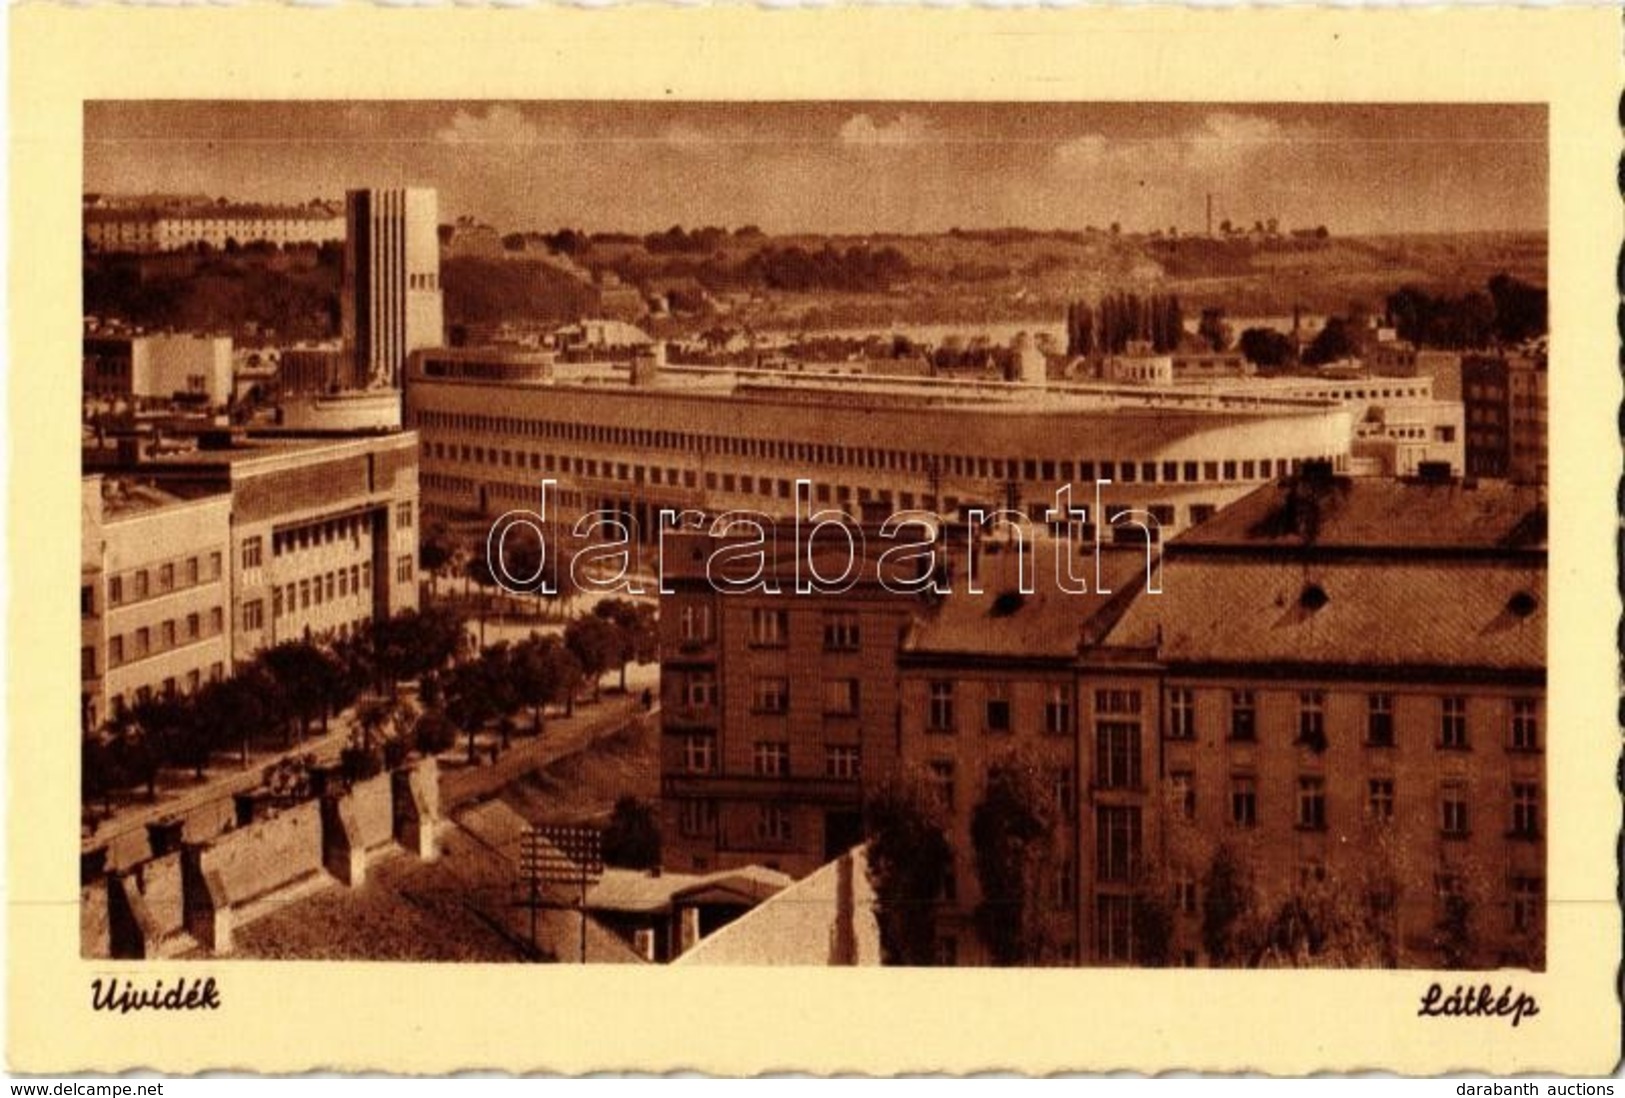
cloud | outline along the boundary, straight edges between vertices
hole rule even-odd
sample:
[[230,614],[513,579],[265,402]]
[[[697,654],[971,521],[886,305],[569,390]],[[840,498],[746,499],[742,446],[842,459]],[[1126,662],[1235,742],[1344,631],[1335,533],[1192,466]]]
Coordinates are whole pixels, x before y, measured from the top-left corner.
[[1297,144],[1321,142],[1325,136],[1308,124],[1286,126],[1269,118],[1224,110],[1209,114],[1183,130],[1159,136],[1110,138],[1098,133],[1083,134],[1055,146],[1050,157],[1055,168],[1071,171],[1085,169],[1098,173],[1152,178],[1185,172],[1227,173],[1242,172],[1273,153]]
[[936,137],[933,128],[928,121],[918,116],[906,113],[899,114],[892,122],[877,122],[865,113],[860,113],[848,119],[839,129],[838,138],[843,145],[864,148],[904,148],[920,146]]
[[1209,114],[1199,127],[1185,136],[1182,151],[1184,162],[1193,169],[1225,169],[1237,167],[1256,158],[1262,153],[1296,142],[1316,139],[1312,128],[1305,126],[1287,127],[1271,119],[1230,112]]
[[1064,168],[1097,168],[1103,165],[1114,155],[1122,156],[1121,146],[1115,147],[1101,134],[1087,134],[1064,142],[1055,148],[1052,155],[1056,166]]
[[510,148],[560,143],[573,139],[571,131],[560,129],[545,129],[526,119],[518,109],[510,106],[499,105],[488,108],[483,114],[459,108],[449,125],[437,131],[435,138],[441,144],[464,147]]

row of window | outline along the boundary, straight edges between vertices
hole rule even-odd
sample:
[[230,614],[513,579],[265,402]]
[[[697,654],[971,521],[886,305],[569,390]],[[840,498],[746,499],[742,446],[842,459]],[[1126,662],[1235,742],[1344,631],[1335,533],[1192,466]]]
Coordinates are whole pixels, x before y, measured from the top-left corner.
[[[272,616],[276,619],[341,599],[361,597],[370,592],[372,587],[371,562],[363,562],[272,588]],[[243,628],[249,630],[262,629],[265,623],[263,600],[254,599],[243,603]]]
[[[329,545],[349,543],[352,549],[361,549],[363,538],[371,535],[371,519],[366,516],[356,515],[306,525],[273,533],[271,538],[272,552],[275,557]],[[241,545],[242,567],[246,570],[262,567],[264,554],[264,538],[257,535],[243,538]],[[411,529],[415,521],[415,505],[409,501],[396,504],[396,529]]]
[[[958,730],[957,700],[958,684],[955,680],[942,679],[929,681],[926,731],[938,733],[952,733]],[[1053,683],[1046,687],[1044,706],[1043,731],[1047,734],[1064,735],[1072,733],[1072,688],[1068,683]],[[983,707],[983,729],[992,732],[1007,732],[1011,730],[1010,684],[996,682],[987,684]],[[1103,689],[1095,691],[1095,710],[1099,713],[1139,714],[1141,705],[1140,692],[1133,690]]]
[[[110,695],[109,702],[112,718],[119,719],[126,715],[132,707],[151,701],[156,695],[173,697],[180,693],[191,694],[199,690],[204,680],[202,669],[194,669],[179,677],[166,677],[156,690],[151,686],[143,685],[128,692]],[[207,682],[220,682],[224,677],[224,662],[214,662],[209,666]],[[88,714],[89,727],[95,727],[94,714]]]
[[[696,715],[714,709],[719,701],[715,676],[712,672],[698,671],[683,675],[679,681],[678,707],[685,712]],[[822,681],[822,712],[827,716],[849,717],[858,715],[860,709],[861,689],[860,681],[855,678],[830,678]],[[757,677],[752,680],[751,708],[753,712],[765,715],[783,715],[790,709],[790,681],[782,677]]]
[[[181,618],[163,620],[155,627],[143,625],[126,634],[110,635],[107,642],[107,663],[109,670],[218,635],[224,630],[224,609],[215,606],[206,612],[192,612]],[[82,649],[82,678],[95,678],[95,648],[87,646]]]
[[[791,745],[785,741],[757,741],[752,748],[752,771],[756,776],[787,777],[791,774]],[[707,774],[716,772],[718,761],[716,736],[710,732],[685,735],[683,743],[683,768],[686,773]],[[861,777],[861,746],[853,744],[829,744],[824,747],[822,777],[853,781]]]
[[[1509,838],[1534,839],[1540,836],[1540,790],[1538,781],[1512,781],[1510,788]],[[1470,790],[1465,782],[1452,780],[1439,784],[1439,830],[1446,837],[1466,837],[1471,833]],[[1300,776],[1296,786],[1296,827],[1307,830],[1324,830],[1328,825],[1326,780],[1319,776]],[[1238,828],[1256,828],[1259,818],[1257,778],[1249,774],[1231,775],[1229,790],[1229,821]],[[1391,821],[1395,814],[1396,780],[1388,776],[1367,780],[1365,810],[1368,818],[1378,821]],[[1172,771],[1169,778],[1170,798],[1176,811],[1189,820],[1196,817],[1195,775],[1188,771]]]
[[[1437,747],[1462,750],[1470,748],[1467,696],[1437,698]],[[1297,742],[1321,748],[1327,744],[1325,691],[1300,691],[1297,700]],[[1507,743],[1512,750],[1535,751],[1540,747],[1538,703],[1534,698],[1512,698]],[[1367,694],[1364,744],[1381,747],[1395,747],[1394,695],[1386,693]],[[1168,738],[1188,741],[1196,737],[1195,692],[1189,688],[1173,688],[1168,691]],[[1257,738],[1257,696],[1252,689],[1231,690],[1229,714],[1229,739],[1249,742]]]
[[[984,480],[1018,479],[1038,483],[1092,483],[1096,481],[1188,483],[1267,479],[1297,471],[1303,458],[1263,458],[1204,461],[1124,461],[1003,458],[801,442],[784,438],[748,438],[581,423],[421,410],[414,416],[419,429],[444,429],[476,435],[497,434],[630,449],[665,449],[691,454],[716,454],[805,466],[815,464],[919,474],[934,477],[951,476]],[[526,453],[426,441],[426,455],[438,459],[525,466]],[[632,480],[629,468],[622,463],[614,475],[607,461],[603,475]],[[532,453],[527,457],[532,470],[543,470],[545,456]],[[684,487],[696,487],[692,469],[681,478]],[[556,471],[553,455],[545,455],[546,471]],[[598,476],[596,461],[585,475]]]
[[[221,579],[224,555],[217,551],[204,555],[194,555],[159,564],[109,575],[107,581],[107,600],[110,607],[129,605]],[[81,584],[81,616],[89,616],[95,612],[93,585]]]
[[[822,643],[825,651],[857,651],[861,645],[861,628],[858,614],[850,611],[825,612],[822,617]],[[749,639],[752,645],[758,647],[783,647],[788,644],[789,628],[789,611],[781,608],[757,608],[752,610]],[[713,606],[708,602],[690,601],[684,603],[677,615],[679,624],[679,641],[686,644],[709,643],[715,639]]]
[[[1118,893],[1102,893],[1096,896],[1096,948],[1099,959],[1106,961],[1131,962],[1136,959],[1135,944],[1134,896]],[[1511,875],[1508,879],[1508,923],[1513,934],[1525,935],[1533,932],[1540,926],[1544,911],[1544,878],[1524,875]],[[1175,880],[1173,896],[1175,910],[1187,915],[1195,915],[1199,909],[1199,892],[1195,879],[1187,874]],[[1435,879],[1436,896],[1442,902],[1461,893],[1463,887],[1460,875],[1441,873]],[[1185,957],[1186,965],[1195,965],[1195,953],[1187,950]],[[1315,876],[1315,868],[1305,867],[1305,876]]]
[[[789,610],[781,608],[756,608],[751,611],[750,642],[755,647],[786,647],[789,639]],[[822,624],[823,648],[827,651],[852,651],[859,648],[861,635],[858,615],[847,610],[823,613]],[[712,608],[706,604],[696,603],[685,606],[681,620],[682,640],[711,640]]]
[[[957,795],[956,780],[956,764],[952,759],[930,759],[926,765],[926,773],[932,794],[942,807],[950,810],[955,807]],[[1047,770],[1045,776],[1049,791],[1054,800],[1054,807],[1064,814],[1069,814],[1077,808],[1077,786],[1075,773],[1071,767],[1054,767]]]

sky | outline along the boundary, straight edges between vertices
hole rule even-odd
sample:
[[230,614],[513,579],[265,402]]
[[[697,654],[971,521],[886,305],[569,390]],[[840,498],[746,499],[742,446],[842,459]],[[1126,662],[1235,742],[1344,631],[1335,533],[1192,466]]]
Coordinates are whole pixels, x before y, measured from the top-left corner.
[[1204,228],[1206,195],[1213,194],[1215,223],[1278,218],[1283,228],[1326,225],[1336,234],[1545,229],[1547,221],[1547,118],[1541,105],[1368,105],[975,103],[360,102],[102,101],[85,106],[85,191],[205,193],[250,201],[306,201],[365,186],[435,186],[443,222],[470,216],[506,231],[567,228],[648,232],[679,225],[758,226],[769,232],[872,233],[1001,227],[1078,229],[1120,222],[1126,230]]

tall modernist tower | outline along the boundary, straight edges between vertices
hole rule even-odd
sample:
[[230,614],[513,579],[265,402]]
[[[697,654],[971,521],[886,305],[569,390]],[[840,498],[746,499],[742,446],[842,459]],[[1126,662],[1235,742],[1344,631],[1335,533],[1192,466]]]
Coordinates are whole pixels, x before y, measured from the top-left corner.
[[360,189],[347,192],[344,279],[341,307],[342,334],[346,350],[352,355],[355,387],[401,387],[404,366],[411,351],[444,345],[443,298],[440,288],[437,195],[433,188]]

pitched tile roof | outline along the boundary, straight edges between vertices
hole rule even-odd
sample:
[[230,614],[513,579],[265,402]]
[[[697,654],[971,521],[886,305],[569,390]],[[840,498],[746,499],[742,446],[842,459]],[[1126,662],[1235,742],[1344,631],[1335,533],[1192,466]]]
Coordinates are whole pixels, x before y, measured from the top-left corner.
[[[1058,588],[1056,555],[1064,543],[1048,539],[1034,539],[1028,554],[1031,593],[1021,594],[1020,557],[1012,547],[991,555],[984,550],[978,558],[976,580],[981,592],[971,593],[967,576],[953,575],[948,595],[920,613],[904,641],[904,652],[1071,659],[1077,655],[1087,624],[1120,608],[1125,594],[1145,581],[1146,557],[1145,549],[1101,548],[1100,570],[1108,594],[1097,592],[1093,542],[1083,544],[1071,566],[1071,574],[1083,579],[1089,593],[1069,593]],[[957,567],[964,568],[964,549],[958,550]]]
[[1267,546],[1378,549],[1543,549],[1546,543],[1545,508],[1538,489],[1496,480],[1473,481],[1331,477],[1319,482],[1305,477],[1268,483],[1175,540],[1170,548],[1175,553],[1200,549]]
[[1270,559],[1261,556],[1172,558],[1165,560],[1162,594],[1141,594],[1106,638],[1107,646],[1158,647],[1163,662],[1371,665],[1383,667],[1455,667],[1488,670],[1537,670],[1545,667],[1545,570],[1542,565],[1509,560],[1305,561]]

